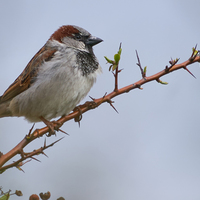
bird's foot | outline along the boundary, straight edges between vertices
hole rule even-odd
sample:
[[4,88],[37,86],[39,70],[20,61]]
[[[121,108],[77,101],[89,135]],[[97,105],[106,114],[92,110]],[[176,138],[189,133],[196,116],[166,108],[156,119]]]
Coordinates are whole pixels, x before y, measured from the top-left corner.
[[43,117],[41,116],[40,118],[46,125],[49,129],[49,134],[46,136],[50,137],[52,135],[56,135],[55,129],[56,130],[55,126],[55,122],[53,120],[52,122],[47,120]]
[[81,106],[76,106],[78,107],[75,107],[73,111],[77,111],[76,110],[79,112],[78,117],[77,115],[74,119],[75,122],[78,122],[80,128],[80,122],[82,119],[82,115]]

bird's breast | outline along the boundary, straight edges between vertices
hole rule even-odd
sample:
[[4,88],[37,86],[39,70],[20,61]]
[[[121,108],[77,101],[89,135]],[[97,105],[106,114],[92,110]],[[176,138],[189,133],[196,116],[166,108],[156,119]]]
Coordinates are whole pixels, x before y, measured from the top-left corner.
[[18,116],[25,116],[29,121],[34,122],[40,121],[38,117],[42,116],[48,120],[60,116],[67,114],[74,109],[74,108],[88,93],[94,83],[96,79],[97,74],[101,72],[101,67],[98,65],[97,69],[90,72],[91,73],[86,72],[87,70],[83,74],[83,69],[86,65],[82,66],[77,64],[75,55],[72,55],[67,58],[51,60],[51,62],[44,62],[40,68],[36,79],[32,85],[28,89],[17,96],[12,100],[10,106],[13,111],[13,115]]

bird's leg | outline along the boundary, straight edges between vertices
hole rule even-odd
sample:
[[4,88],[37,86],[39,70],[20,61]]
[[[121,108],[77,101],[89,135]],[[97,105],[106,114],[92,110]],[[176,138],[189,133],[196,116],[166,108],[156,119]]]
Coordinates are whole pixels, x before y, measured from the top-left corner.
[[54,120],[50,122],[53,124],[54,124],[54,130],[64,132],[62,133],[68,134],[59,128],[64,124],[62,123]]
[[45,119],[45,118],[41,116],[40,119],[46,124],[49,129],[49,134],[47,135],[48,137],[52,135],[55,135],[55,130],[58,131],[60,131],[66,134],[68,134],[66,132],[60,129],[60,128],[63,124],[63,123],[56,121],[49,121]]
[[49,121],[44,118],[45,117],[40,116],[40,119],[46,124],[49,129],[49,134],[47,135],[48,137],[55,134],[55,131],[54,128],[55,130],[54,126],[54,122]]

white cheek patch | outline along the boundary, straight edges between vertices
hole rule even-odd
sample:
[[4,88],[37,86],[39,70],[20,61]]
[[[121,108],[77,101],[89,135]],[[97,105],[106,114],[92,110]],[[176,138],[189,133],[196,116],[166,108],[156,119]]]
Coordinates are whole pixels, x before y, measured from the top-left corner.
[[83,42],[79,41],[78,44],[78,48],[82,50],[85,49],[85,44]]

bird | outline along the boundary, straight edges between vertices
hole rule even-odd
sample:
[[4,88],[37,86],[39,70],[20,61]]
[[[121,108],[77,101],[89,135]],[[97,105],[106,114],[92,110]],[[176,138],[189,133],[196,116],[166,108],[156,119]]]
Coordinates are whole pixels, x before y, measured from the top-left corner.
[[88,31],[75,25],[63,25],[54,32],[43,46],[34,56],[27,65],[23,71],[0,97],[0,118],[7,117],[12,117],[14,116],[19,117],[23,116],[27,120],[34,123],[42,121],[53,131],[52,125],[50,121],[51,119],[69,114],[80,102],[88,93],[96,81],[97,76],[102,73],[102,69],[93,51],[93,46],[103,41],[102,39],[91,35]]

